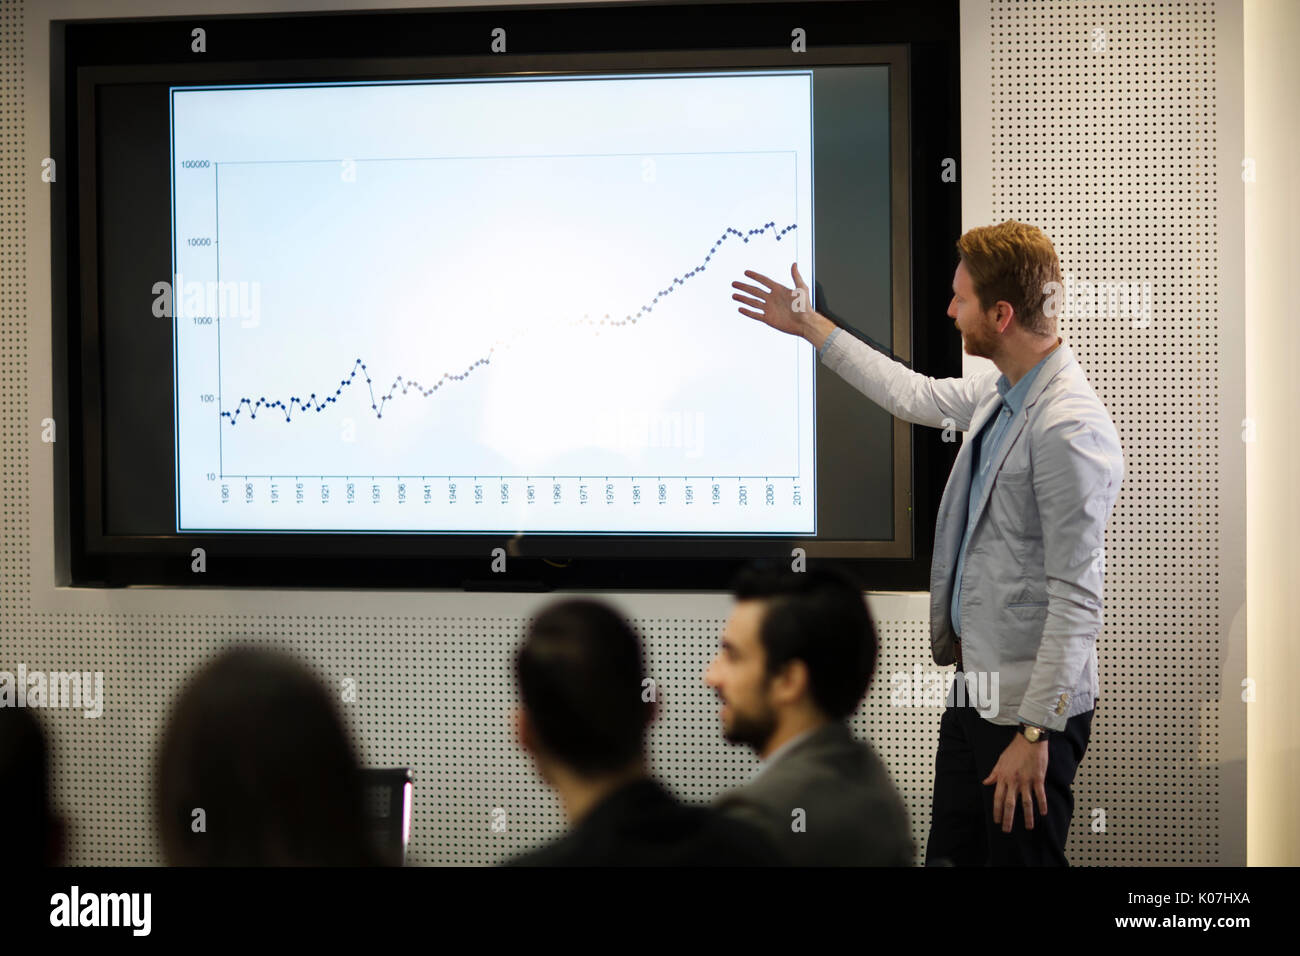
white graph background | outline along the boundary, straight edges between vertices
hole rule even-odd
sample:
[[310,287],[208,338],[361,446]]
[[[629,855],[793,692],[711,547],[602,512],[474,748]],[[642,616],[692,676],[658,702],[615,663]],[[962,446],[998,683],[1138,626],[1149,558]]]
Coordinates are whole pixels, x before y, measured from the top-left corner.
[[[807,343],[766,329],[732,309],[730,282],[749,270],[788,276],[790,261],[808,253],[811,228],[810,79],[792,76],[546,80],[174,91],[176,247],[183,288],[199,282],[238,290],[238,299],[215,297],[218,324],[188,314],[177,319],[177,400],[182,528],[283,527],[285,507],[231,508],[208,477],[639,476],[800,476],[813,457],[813,352]],[[399,508],[390,492],[387,509],[368,508],[357,518],[313,495],[292,509],[292,527],[411,527],[411,508]],[[546,527],[671,529],[686,516],[656,508],[652,526],[632,507],[629,488],[620,488],[619,509],[601,508],[599,519],[547,509]],[[539,509],[520,492],[486,519],[475,506],[476,527],[537,530]],[[755,524],[756,518],[727,514],[717,526],[746,530],[812,530],[812,494],[803,501],[804,526]],[[417,527],[455,527],[466,518],[421,506]],[[641,423],[683,422],[689,439],[657,440]],[[781,125],[758,122],[773,107],[791,119]]]

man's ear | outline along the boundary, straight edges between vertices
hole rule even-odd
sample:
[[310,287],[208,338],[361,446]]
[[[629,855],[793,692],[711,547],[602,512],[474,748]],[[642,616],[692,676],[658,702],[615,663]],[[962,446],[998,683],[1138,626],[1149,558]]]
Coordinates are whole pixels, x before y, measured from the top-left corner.
[[1014,308],[1008,303],[1004,301],[1000,301],[995,304],[996,313],[995,320],[998,333],[1002,334],[1006,332],[1014,319]]
[[770,685],[776,702],[792,704],[811,694],[810,674],[806,662],[799,658],[792,658],[777,673],[770,678]]

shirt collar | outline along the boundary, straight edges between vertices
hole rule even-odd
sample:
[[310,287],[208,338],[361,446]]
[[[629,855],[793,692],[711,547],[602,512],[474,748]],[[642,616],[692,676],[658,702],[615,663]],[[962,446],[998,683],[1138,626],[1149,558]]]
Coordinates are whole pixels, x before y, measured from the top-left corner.
[[1048,359],[1064,346],[1063,341],[1058,341],[1058,345],[1025,374],[1015,385],[1011,386],[1005,374],[1000,375],[996,383],[997,390],[1013,415],[1019,412],[1035,379]]
[[779,758],[785,754],[797,744],[812,734],[817,728],[813,728],[803,732],[788,740],[777,748],[766,758],[760,761],[760,765],[754,776],[754,780],[775,763]]

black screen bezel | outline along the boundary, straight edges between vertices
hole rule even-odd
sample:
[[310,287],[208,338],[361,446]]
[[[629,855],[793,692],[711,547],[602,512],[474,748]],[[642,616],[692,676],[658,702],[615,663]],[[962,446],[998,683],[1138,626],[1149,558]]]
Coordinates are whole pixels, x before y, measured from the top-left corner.
[[[724,587],[737,566],[755,558],[788,563],[792,547],[804,546],[812,559],[834,560],[875,590],[928,588],[931,531],[943,480],[957,448],[934,432],[895,422],[895,448],[911,446],[912,454],[897,461],[898,490],[895,555],[862,557],[862,550],[790,538],[630,537],[649,546],[634,556],[618,556],[621,539],[603,536],[236,534],[104,535],[99,515],[103,453],[96,416],[100,366],[93,305],[97,285],[94,217],[78,210],[94,210],[93,85],[106,77],[168,78],[173,83],[270,82],[316,78],[375,79],[417,75],[601,72],[694,68],[806,67],[839,63],[886,62],[905,77],[907,114],[893,117],[907,137],[905,208],[913,231],[898,265],[913,314],[942,317],[959,220],[960,187],[939,177],[940,161],[957,155],[955,4],[935,5],[948,17],[919,16],[912,5],[876,3],[749,4],[742,19],[731,4],[598,5],[446,10],[430,12],[159,19],[54,23],[53,132],[65,158],[61,181],[81,188],[54,192],[55,398],[68,438],[56,445],[58,578],[60,584],[99,585],[147,584],[282,587],[314,586],[717,590]],[[944,318],[907,329],[913,367],[932,375],[960,374],[960,347]],[[177,32],[219,23],[225,56],[218,62],[160,62],[159,49],[175,48]],[[843,42],[799,54],[753,42],[766,29],[792,22]],[[310,50],[355,50],[354,57],[262,60],[258,52],[290,28],[294,37],[321,37]],[[364,56],[432,25],[444,49],[430,57]],[[495,25],[544,48],[512,55],[465,55]],[[608,49],[640,37],[650,43],[689,8],[693,28],[678,50]],[[726,42],[704,48],[709,23],[726,27]],[[703,542],[725,542],[726,554],[702,557]],[[868,52],[854,42],[872,32],[894,41],[872,43]],[[490,570],[497,547],[508,556],[506,573]],[[570,52],[577,34],[601,53]],[[192,570],[194,548],[204,548],[206,571]],[[545,52],[548,37],[567,49]]]

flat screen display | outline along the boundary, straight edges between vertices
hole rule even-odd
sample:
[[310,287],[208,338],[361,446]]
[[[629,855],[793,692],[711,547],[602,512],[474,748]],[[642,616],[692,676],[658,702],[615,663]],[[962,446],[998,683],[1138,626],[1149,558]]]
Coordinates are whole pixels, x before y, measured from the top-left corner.
[[170,87],[176,531],[815,535],[817,531],[816,356],[811,345],[738,313],[731,284],[750,270],[790,283],[791,262],[814,284],[814,88],[811,70]]

